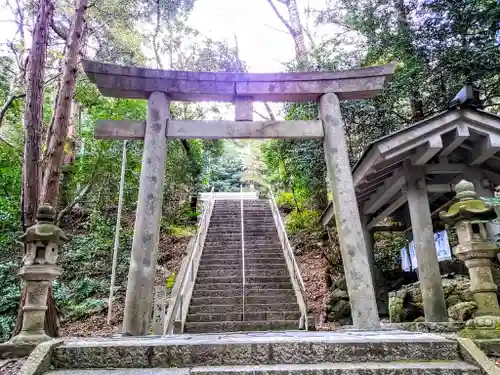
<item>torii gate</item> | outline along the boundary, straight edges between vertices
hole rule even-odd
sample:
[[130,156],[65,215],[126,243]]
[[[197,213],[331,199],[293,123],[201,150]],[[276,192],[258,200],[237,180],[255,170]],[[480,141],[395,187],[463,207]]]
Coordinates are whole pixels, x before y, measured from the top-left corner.
[[[350,168],[339,101],[361,99],[377,95],[394,72],[395,64],[333,72],[283,73],[269,74],[197,72],[169,71],[108,64],[86,60],[82,63],[87,75],[104,96],[148,99],[147,121],[101,121],[96,124],[95,138],[114,140],[144,140],[139,192],[124,313],[123,334],[138,336],[147,334],[149,329],[163,194],[165,164],[167,152],[167,140],[175,138],[190,139],[196,138],[209,139],[229,138],[250,139],[283,138],[308,139],[323,139],[329,182],[331,188],[347,285],[350,299],[354,327],[362,329],[377,329],[380,325],[369,262]],[[225,101],[235,103],[235,121],[189,121],[170,120],[169,101]],[[298,102],[319,101],[320,120],[304,121],[253,121],[253,101]]]

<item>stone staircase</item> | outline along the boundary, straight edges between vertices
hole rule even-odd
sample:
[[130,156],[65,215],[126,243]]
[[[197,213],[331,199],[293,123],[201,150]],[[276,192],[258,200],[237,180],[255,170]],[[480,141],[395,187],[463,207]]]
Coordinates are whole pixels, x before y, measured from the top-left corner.
[[273,218],[271,208],[267,200],[243,200],[244,254],[244,266],[243,268],[242,237],[241,200],[217,200],[214,207],[198,271],[185,327],[185,333],[229,332],[298,329],[301,315]]
[[139,338],[67,340],[54,348],[50,358],[50,375],[206,375],[408,375],[483,375],[481,368],[462,360],[457,342],[432,334],[397,331],[385,331],[369,332],[363,331],[325,332],[295,331],[291,332],[280,332],[225,334],[174,335],[160,338]]

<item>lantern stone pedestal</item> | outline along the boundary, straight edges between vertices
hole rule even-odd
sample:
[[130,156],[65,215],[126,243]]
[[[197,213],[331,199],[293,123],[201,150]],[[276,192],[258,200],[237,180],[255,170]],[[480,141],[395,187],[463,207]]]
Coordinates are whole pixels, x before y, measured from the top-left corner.
[[10,340],[11,343],[20,343],[25,344],[30,343],[37,343],[53,339],[45,334],[44,327],[45,315],[47,308],[47,293],[52,281],[61,274],[61,270],[57,266],[41,265],[23,266],[19,272],[19,276],[23,279],[26,287],[26,300],[23,308],[23,319],[21,332]]
[[499,251],[496,244],[488,240],[487,224],[497,216],[492,206],[481,200],[477,199],[474,185],[470,182],[463,180],[455,186],[457,202],[452,205],[447,212],[440,212],[441,219],[450,225],[454,225],[456,229],[459,243],[453,250],[458,259],[463,260],[469,271],[471,282],[471,289],[478,308],[473,319],[467,321],[465,329],[460,332],[460,336],[476,339],[500,339],[500,308],[496,294],[497,288],[492,276],[492,260]]
[[48,291],[52,281],[61,274],[61,269],[56,264],[60,244],[69,241],[70,237],[54,224],[55,216],[55,211],[50,205],[42,205],[38,210],[36,218],[38,223],[27,229],[20,239],[25,245],[25,255],[23,259],[23,265],[18,274],[24,281],[26,292],[25,304],[22,308],[23,315],[21,332],[9,340],[9,344],[35,344],[52,339],[45,333],[44,326]]

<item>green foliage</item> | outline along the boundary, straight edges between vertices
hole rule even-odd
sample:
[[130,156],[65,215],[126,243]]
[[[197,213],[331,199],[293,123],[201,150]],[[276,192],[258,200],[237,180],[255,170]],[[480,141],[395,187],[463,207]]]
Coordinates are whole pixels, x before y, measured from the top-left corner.
[[302,203],[299,203],[299,202],[294,194],[290,192],[283,192],[277,196],[276,199],[276,203],[280,209],[282,209],[286,211],[291,211],[299,209],[299,210],[303,207]]
[[299,211],[295,210],[286,216],[285,221],[285,225],[287,234],[291,235],[295,235],[301,232],[313,232],[318,230],[319,226],[319,218],[321,214],[320,212],[311,210],[301,210]]
[[0,290],[2,290],[0,297],[0,342],[8,339],[10,335],[14,325],[21,292],[20,287],[20,281],[16,274],[19,266],[14,262],[7,262],[1,263],[0,261]]
[[205,174],[205,186],[208,188],[214,187],[215,191],[224,192],[235,192],[240,191],[240,187],[244,170],[244,165],[242,157],[236,145],[231,142],[225,142],[223,150],[220,156],[219,155],[207,157],[206,162],[207,168]]
[[374,253],[376,266],[383,270],[389,270],[393,268],[396,260],[400,259],[400,252],[402,248],[408,247],[407,240],[404,235],[396,233],[376,232],[374,235]]

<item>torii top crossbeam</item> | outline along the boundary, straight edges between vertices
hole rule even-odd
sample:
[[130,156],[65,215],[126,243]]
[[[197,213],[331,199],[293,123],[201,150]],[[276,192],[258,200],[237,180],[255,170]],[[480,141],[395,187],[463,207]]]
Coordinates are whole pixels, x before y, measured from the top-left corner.
[[323,93],[336,93],[340,100],[350,100],[376,96],[382,89],[387,80],[394,72],[395,68],[394,64],[332,72],[294,72],[261,74],[217,72],[194,72],[161,70],[130,66],[123,66],[87,60],[83,60],[83,65],[86,73],[91,82],[95,83],[103,95],[107,96],[125,98],[148,98],[152,92],[165,92],[173,101],[233,101],[237,98],[250,98],[255,101],[301,102],[318,100]]

